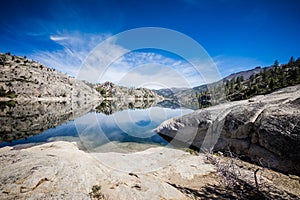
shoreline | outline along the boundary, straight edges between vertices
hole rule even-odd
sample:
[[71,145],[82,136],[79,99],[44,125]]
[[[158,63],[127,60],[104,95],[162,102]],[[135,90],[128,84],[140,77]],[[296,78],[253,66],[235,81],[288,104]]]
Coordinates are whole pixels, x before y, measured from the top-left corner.
[[[195,154],[176,149],[161,147],[156,147],[133,153],[87,153],[79,149],[75,142],[67,142],[58,141],[15,150],[11,147],[0,148],[0,168],[2,172],[0,176],[0,198],[10,199],[19,198],[44,198],[48,199],[63,198],[90,199],[93,192],[92,188],[98,188],[97,192],[107,199],[157,199],[161,198],[168,199],[191,199],[195,197],[212,198],[212,195],[217,195],[218,190],[222,189],[223,193],[234,197],[240,191],[225,190],[224,180],[218,171],[220,167],[215,163],[235,163],[234,166],[246,177],[245,181],[249,181],[248,185],[253,187],[253,173],[255,169],[259,168],[260,177],[259,181],[260,191],[263,195],[267,193],[266,184],[271,187],[271,191],[289,198],[300,196],[300,185],[298,176],[289,176],[235,159],[228,162],[228,158],[213,155]],[[205,191],[212,187],[216,188],[207,195]],[[187,191],[194,191],[193,195]],[[271,182],[272,177],[277,177]]]

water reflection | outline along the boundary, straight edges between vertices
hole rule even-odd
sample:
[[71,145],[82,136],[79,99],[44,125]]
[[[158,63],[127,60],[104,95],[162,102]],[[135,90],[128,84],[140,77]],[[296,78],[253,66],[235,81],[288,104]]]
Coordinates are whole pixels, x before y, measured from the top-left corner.
[[132,143],[132,145],[144,143],[145,144],[153,144],[165,145],[169,143],[152,130],[164,121],[175,116],[178,116],[192,112],[188,109],[176,109],[164,108],[156,106],[144,109],[129,109],[116,112],[110,115],[106,115],[102,113],[89,113],[75,120],[78,133],[81,141],[85,148],[92,152],[96,152],[103,151],[102,145],[106,145],[105,151],[109,151],[128,152],[128,148],[124,148],[124,143]]
[[24,138],[34,135],[38,134],[46,130],[57,126],[74,119],[88,112],[93,108],[93,104],[88,104],[84,102],[77,102],[72,104],[68,104],[64,102],[26,102],[22,103],[12,102],[0,102],[0,142],[7,142]]
[[130,109],[143,109],[151,107],[156,105],[157,103],[156,101],[152,100],[144,100],[146,101],[139,100],[133,101],[135,100],[130,101],[112,100],[104,100],[95,108],[96,112],[103,113],[107,115],[110,115],[118,111],[120,111]]
[[157,105],[157,102],[149,101],[104,101],[97,103],[78,102],[71,104],[60,102],[27,102],[22,104],[15,102],[0,103],[0,147],[10,145],[46,142],[56,140],[68,140],[80,142],[82,148],[91,151],[106,151],[113,149],[118,152],[120,148],[124,149],[137,148],[143,148],[138,144],[164,145],[168,142],[152,131],[155,128],[163,121],[172,117],[192,112],[188,109],[182,109],[176,105],[167,104],[169,108],[164,108],[162,104]]

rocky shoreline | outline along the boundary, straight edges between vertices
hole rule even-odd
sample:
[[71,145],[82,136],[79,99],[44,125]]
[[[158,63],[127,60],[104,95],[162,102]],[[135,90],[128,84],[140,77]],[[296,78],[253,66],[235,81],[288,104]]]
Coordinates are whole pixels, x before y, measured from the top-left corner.
[[281,89],[271,94],[258,96],[252,99],[227,103],[196,111],[188,115],[171,119],[163,122],[155,131],[171,140],[180,141],[187,144],[207,152],[214,152],[218,151],[231,152],[236,154],[260,165],[288,173],[300,175],[300,123],[298,123],[300,116],[300,85],[290,87]]
[[[197,157],[183,151],[165,148],[153,148],[140,152],[128,154],[114,153],[96,153],[90,154],[79,150],[74,143],[64,142],[54,142],[36,146],[25,149],[15,150],[10,147],[5,147],[0,150],[0,155],[1,163],[0,168],[2,172],[0,176],[1,183],[0,190],[0,199],[28,198],[37,199],[58,199],[62,198],[66,199],[88,199],[93,185],[101,185],[101,194],[112,199],[158,199],[161,197],[168,199],[185,199],[185,196],[160,178],[170,179],[169,173],[176,171],[178,176],[193,177],[194,173],[206,175],[210,173],[214,169],[212,165],[203,163],[203,157]],[[204,164],[198,167],[198,163]],[[146,155],[150,159],[145,159]]]
[[[53,142],[27,148],[17,147],[5,147],[0,149],[0,199],[7,199],[208,199],[228,199],[244,197],[249,198],[257,197],[283,199],[295,199],[300,196],[299,189],[300,185],[298,176],[288,176],[235,159],[229,161],[222,156],[208,155],[163,147],[152,148],[133,153],[89,153],[79,150],[75,143],[65,142]],[[234,179],[235,186],[231,187],[222,174],[222,167],[226,170],[232,169],[244,180]],[[258,189],[256,189],[253,174],[259,168],[258,178]]]

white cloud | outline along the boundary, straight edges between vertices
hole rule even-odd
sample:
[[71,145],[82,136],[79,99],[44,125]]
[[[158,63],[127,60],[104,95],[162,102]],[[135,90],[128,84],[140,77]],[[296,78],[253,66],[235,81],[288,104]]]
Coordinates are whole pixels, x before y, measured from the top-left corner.
[[108,69],[105,74],[101,78],[100,82],[108,81],[112,81],[118,84],[130,87],[132,86],[139,87],[159,88],[164,87],[190,87],[197,86],[204,83],[204,79],[202,79],[196,68],[187,62],[183,60],[179,60],[166,57],[162,55],[150,52],[130,52],[114,62]]
[[146,65],[141,65],[133,69],[126,74],[120,79],[119,83],[122,85],[129,86],[146,87],[154,89],[162,88],[162,87],[166,88],[177,87],[191,87],[188,80],[183,76],[185,75],[180,74],[177,70],[165,65],[153,64],[144,64]]
[[50,38],[51,40],[56,41],[66,40],[69,38],[67,37],[53,36],[51,34]]
[[[79,72],[77,78],[91,82],[91,83],[102,82],[104,81],[103,78],[107,72],[106,71],[114,65],[117,65],[118,70],[121,72],[127,67],[126,63],[122,63],[122,62],[123,61],[118,59],[128,52],[128,50],[120,46],[115,44],[115,38],[113,37],[109,37],[111,38],[107,39],[99,44],[94,50],[90,52],[88,56],[82,64]],[[108,78],[108,81],[113,81],[113,79]]]
[[47,66],[52,68],[56,68],[58,70],[66,73],[73,76],[76,76],[81,65],[84,60],[89,53],[93,48],[107,37],[104,33],[103,35],[93,34],[83,34],[76,32],[70,33],[59,33],[55,35],[50,35],[49,39],[58,44],[63,48],[52,51],[36,51],[34,54],[30,55],[31,58],[38,61]]
[[86,80],[90,82],[101,82],[110,81],[122,85],[130,87],[161,87],[192,87],[204,83],[196,69],[186,61],[167,57],[157,53],[153,52],[134,51],[132,52],[116,44],[116,38],[112,37],[98,45],[89,55],[83,64],[77,78]]
[[39,61],[47,66],[55,68],[70,75],[76,76],[77,78],[88,81],[93,83],[98,82],[111,81],[121,85],[128,86],[157,88],[166,87],[194,87],[209,82],[215,81],[219,79],[219,75],[215,73],[216,69],[211,60],[192,60],[197,66],[192,65],[186,61],[178,58],[172,58],[156,52],[135,51],[131,52],[123,47],[116,44],[116,38],[112,37],[106,39],[108,35],[84,34],[75,32],[71,33],[59,33],[48,38],[63,48],[53,51],[36,52],[30,57]]

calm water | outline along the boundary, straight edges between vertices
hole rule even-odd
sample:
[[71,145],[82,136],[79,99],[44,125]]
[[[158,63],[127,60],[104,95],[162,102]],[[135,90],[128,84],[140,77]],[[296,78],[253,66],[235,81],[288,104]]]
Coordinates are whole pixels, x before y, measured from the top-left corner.
[[96,110],[93,110],[79,117],[69,120],[67,120],[62,124],[46,130],[38,134],[25,138],[27,139],[22,138],[8,142],[4,142],[0,143],[0,147],[7,146],[11,146],[19,144],[41,143],[59,140],[66,141],[77,141],[83,149],[90,151],[109,151],[110,148],[113,151],[117,151],[121,148],[135,148],[139,145],[165,145],[169,144],[152,130],[164,121],[173,117],[183,115],[192,112],[192,109],[182,108],[167,108],[155,106],[143,109],[125,109],[111,113],[108,115]]

